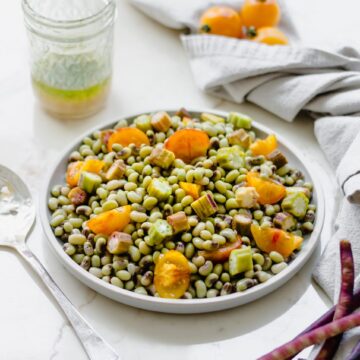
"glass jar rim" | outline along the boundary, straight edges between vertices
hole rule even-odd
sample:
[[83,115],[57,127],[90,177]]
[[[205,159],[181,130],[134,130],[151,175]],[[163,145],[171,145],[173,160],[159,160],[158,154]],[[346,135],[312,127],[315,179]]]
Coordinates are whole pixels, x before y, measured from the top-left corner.
[[28,0],[22,0],[22,6],[25,17],[31,18],[31,20],[41,25],[49,26],[55,28],[67,29],[80,27],[89,25],[96,22],[101,19],[109,13],[112,14],[115,10],[115,0],[107,0],[107,4],[97,12],[89,16],[83,18],[68,20],[60,20],[52,19],[40,14],[31,7]]

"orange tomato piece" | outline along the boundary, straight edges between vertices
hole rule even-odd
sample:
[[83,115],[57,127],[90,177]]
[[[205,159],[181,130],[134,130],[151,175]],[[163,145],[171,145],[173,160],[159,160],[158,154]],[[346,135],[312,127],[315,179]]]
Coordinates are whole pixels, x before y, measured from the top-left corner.
[[253,41],[266,44],[269,45],[287,45],[288,43],[288,39],[284,33],[278,29],[273,27],[264,27],[260,28],[255,31],[256,35],[250,39]]
[[222,247],[216,250],[212,251],[199,251],[199,256],[203,256],[206,260],[210,260],[216,263],[221,263],[227,261],[229,258],[231,251],[240,248],[242,244],[242,241],[240,236],[238,236],[236,241],[232,243],[229,243]]
[[282,230],[274,228],[268,228],[262,229],[259,225],[251,224],[251,231],[258,248],[263,251],[269,253],[272,251],[276,251],[285,257],[290,256],[293,251],[299,247],[299,242],[301,245],[302,238]]
[[81,169],[83,167],[84,163],[83,161],[78,161],[74,162],[71,162],[68,166],[66,174],[66,180],[67,184],[71,187],[73,187],[77,186],[80,175]]
[[104,166],[104,162],[102,160],[94,159],[88,159],[84,161],[78,161],[70,163],[68,166],[66,177],[66,181],[70,187],[78,186],[78,182],[80,177],[81,172],[86,171],[96,173],[98,174]]
[[281,11],[279,6],[276,0],[246,0],[241,10],[241,15],[244,25],[248,27],[253,26],[257,28],[268,26],[277,26],[280,20],[281,15]]
[[205,156],[210,146],[210,141],[207,133],[201,130],[195,129],[182,129],[177,131],[166,140],[165,144],[165,148],[170,151],[174,153],[176,158],[179,158],[185,162],[190,163],[194,159],[198,157]]
[[98,174],[101,171],[105,164],[104,161],[97,159],[86,159],[84,163],[82,169],[81,167],[81,172],[86,171],[96,173]]
[[200,32],[205,33],[225,36],[239,38],[243,37],[243,23],[241,18],[239,14],[233,9],[229,7],[223,6],[215,6],[206,10],[201,17],[200,22]]
[[174,250],[170,250],[165,255],[161,257],[156,264],[154,274],[154,282],[155,288],[159,295],[163,298],[177,299],[184,295],[189,286],[190,280],[190,269],[188,261],[184,255],[178,251]]
[[116,231],[121,231],[128,225],[130,221],[130,216],[131,208],[130,204],[122,207],[101,213],[93,217],[87,221],[87,225],[90,229],[90,230],[96,234],[100,234],[110,235]]
[[248,172],[246,177],[247,185],[251,187],[254,187],[259,195],[258,202],[263,205],[268,204],[274,204],[280,201],[286,194],[286,188],[281,184],[273,180],[269,179],[262,179],[258,173],[254,172]]
[[201,189],[202,189],[201,185],[185,182],[180,182],[180,187],[184,190],[186,194],[192,196],[194,200],[198,199],[200,195]]
[[125,128],[120,128],[109,137],[107,145],[108,151],[112,151],[112,145],[116,143],[123,146],[127,146],[133,143],[139,148],[142,144],[150,145],[149,139],[144,132],[136,128],[127,127]]
[[271,134],[265,139],[259,139],[254,142],[254,143],[250,145],[250,149],[255,156],[262,155],[266,156],[272,152],[276,149],[278,145],[277,143],[277,139],[275,135]]

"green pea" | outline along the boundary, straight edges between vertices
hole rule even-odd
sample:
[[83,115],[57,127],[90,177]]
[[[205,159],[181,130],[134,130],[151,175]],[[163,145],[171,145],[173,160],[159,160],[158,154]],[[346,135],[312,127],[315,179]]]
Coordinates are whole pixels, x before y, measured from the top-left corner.
[[257,271],[259,272],[255,272],[257,273],[255,274],[259,282],[263,283],[269,280],[269,279],[273,276],[263,271]]
[[105,201],[102,206],[102,209],[104,212],[107,211],[114,209],[118,207],[118,203],[114,200],[107,200],[109,201]]
[[70,256],[74,255],[76,251],[75,245],[74,247],[73,245],[69,243],[65,243],[63,246],[63,248],[66,254]]
[[208,274],[205,280],[205,285],[209,288],[210,288],[215,284],[219,277],[218,275],[214,273],[210,273],[209,276]]
[[274,262],[277,263],[285,262],[284,261],[284,257],[279,253],[275,251],[271,251],[269,254],[270,259]]
[[181,200],[181,204],[183,208],[184,208],[192,203],[195,200],[191,197],[193,196],[187,195]]
[[91,257],[91,261],[92,267],[97,267],[98,269],[101,265],[101,260],[99,256],[98,255],[94,255]]
[[50,225],[54,228],[60,225],[65,220],[65,216],[61,215],[56,215],[58,216],[53,217],[50,222]]
[[90,267],[88,271],[90,272],[88,273],[90,273],[98,278],[101,278],[103,276],[102,273],[101,269],[97,267]]
[[111,284],[120,288],[123,288],[124,286],[123,282],[117,277],[112,277],[110,281]]
[[146,210],[150,210],[154,208],[158,202],[158,200],[154,197],[149,196],[149,197],[146,198],[143,202],[143,206],[144,206]]
[[76,263],[80,265],[85,256],[84,254],[74,254],[72,257],[72,258]]
[[131,279],[131,274],[126,270],[121,270],[116,272],[116,276],[121,280],[123,281],[127,281]]
[[54,197],[53,197],[48,200],[48,206],[51,211],[55,211],[58,207],[59,203],[58,199]]
[[60,226],[57,226],[54,230],[54,232],[55,236],[59,237],[63,235],[64,233],[64,228]]
[[257,264],[262,265],[260,266],[264,265],[265,261],[265,259],[263,255],[259,253],[256,253],[252,255],[253,259],[256,263]]
[[282,262],[275,264],[271,266],[271,271],[273,274],[277,274],[284,270],[287,266],[288,266],[286,262]]
[[207,293],[207,289],[205,284],[204,281],[200,280],[197,280],[195,283],[196,294],[198,298],[203,298],[205,297]]
[[70,244],[75,245],[83,245],[86,241],[86,237],[84,235],[80,234],[71,234],[68,240]]
[[102,187],[98,187],[96,191],[96,193],[99,197],[101,199],[106,199],[108,197],[109,191]]
[[137,247],[132,245],[131,247],[130,245],[128,252],[131,258],[134,262],[138,262],[140,260],[141,256],[141,254],[138,248]]

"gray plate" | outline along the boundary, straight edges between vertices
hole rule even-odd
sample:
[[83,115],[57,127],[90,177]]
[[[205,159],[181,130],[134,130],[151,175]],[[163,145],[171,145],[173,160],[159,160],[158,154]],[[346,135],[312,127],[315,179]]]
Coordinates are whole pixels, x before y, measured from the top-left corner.
[[[66,171],[68,158],[71,152],[79,146],[83,138],[96,130],[109,128],[115,126],[116,120],[108,124],[91,130],[77,139],[62,155],[56,162],[46,178],[40,201],[40,216],[42,225],[52,249],[68,271],[92,289],[114,300],[128,305],[146,310],[169,313],[198,313],[218,311],[231,308],[251,302],[264,296],[275,290],[284,284],[300,270],[309,258],[316,247],[324,219],[324,200],[321,188],[321,180],[317,174],[317,170],[308,160],[304,159],[302,153],[277,135],[280,150],[285,154],[291,164],[303,172],[307,180],[314,184],[313,201],[317,207],[316,221],[313,232],[305,237],[302,249],[286,269],[265,283],[260,284],[241,293],[235,293],[230,295],[207,299],[173,300],[142,295],[116,287],[97,278],[77,265],[62,249],[62,243],[54,235],[49,223],[51,214],[47,206],[50,190],[55,184],[64,183],[64,175]],[[275,132],[253,121],[253,126],[258,136],[262,137]],[[189,110],[194,116],[198,116],[202,112],[208,112],[226,117],[228,113],[204,109],[202,110]],[[139,114],[124,117],[130,124]],[[174,114],[176,110],[168,110],[168,114]]]

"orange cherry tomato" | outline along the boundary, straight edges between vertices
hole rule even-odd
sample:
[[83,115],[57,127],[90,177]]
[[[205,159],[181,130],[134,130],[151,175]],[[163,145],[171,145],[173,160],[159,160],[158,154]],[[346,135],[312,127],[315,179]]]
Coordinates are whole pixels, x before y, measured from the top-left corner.
[[268,26],[277,26],[280,20],[281,14],[280,8],[276,0],[246,0],[241,10],[241,16],[243,20],[244,25],[248,27],[253,26],[257,28]]
[[156,291],[159,293],[160,297],[164,298],[177,299],[184,295],[189,286],[190,280],[190,269],[188,261],[184,255],[178,251],[174,250],[170,250],[165,255],[161,257],[156,264],[154,274],[154,283]]
[[271,134],[265,139],[260,139],[256,140],[253,144],[250,145],[250,149],[255,156],[262,155],[266,156],[267,155],[274,151],[277,147],[277,139],[275,135]]
[[242,32],[243,23],[239,14],[233,9],[229,7],[223,6],[215,6],[206,10],[203,14],[200,20],[200,32],[205,33],[225,36],[239,38],[243,37],[243,30]]
[[274,204],[280,201],[286,194],[286,188],[281,184],[273,180],[269,179],[262,179],[258,173],[254,172],[248,172],[246,177],[247,185],[255,188],[259,195],[258,202],[263,205],[268,204]]
[[199,256],[203,256],[206,260],[210,260],[216,263],[221,263],[227,261],[229,258],[231,251],[240,248],[242,244],[242,241],[240,236],[238,236],[236,241],[232,243],[229,243],[222,247],[216,250],[210,251],[199,251]]
[[112,151],[112,145],[116,143],[123,146],[127,146],[133,143],[139,148],[142,144],[150,145],[150,142],[148,138],[145,133],[138,129],[134,128],[127,127],[125,128],[120,128],[109,137],[107,145],[108,151]]
[[80,175],[81,169],[83,166],[84,162],[82,161],[78,161],[74,162],[71,162],[68,166],[66,174],[66,180],[67,184],[71,187],[73,187],[77,186]]
[[186,194],[192,196],[194,200],[198,199],[200,195],[201,189],[202,188],[201,185],[185,182],[180,182],[179,184],[181,188],[185,191]]
[[170,151],[174,153],[176,158],[179,158],[185,162],[190,163],[194,159],[198,157],[205,156],[210,145],[210,141],[207,133],[201,130],[195,129],[183,129],[177,131],[166,140],[165,144],[165,148]]
[[300,237],[282,230],[274,228],[268,228],[262,229],[259,225],[251,224],[251,231],[258,248],[263,251],[269,253],[272,251],[276,251],[285,257],[290,256],[292,252],[296,249],[298,249],[301,244],[303,239]]
[[263,43],[269,45],[287,45],[288,43],[288,39],[284,33],[277,28],[273,27],[263,27],[256,30],[255,31],[255,36],[251,38],[251,40],[256,42]]
[[128,225],[130,221],[130,216],[131,208],[130,204],[125,206],[101,213],[93,217],[87,221],[87,225],[90,229],[90,230],[96,234],[102,234],[109,235],[116,231],[121,231]]

